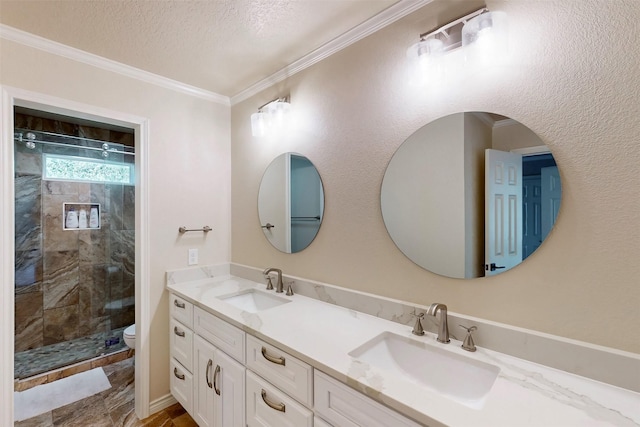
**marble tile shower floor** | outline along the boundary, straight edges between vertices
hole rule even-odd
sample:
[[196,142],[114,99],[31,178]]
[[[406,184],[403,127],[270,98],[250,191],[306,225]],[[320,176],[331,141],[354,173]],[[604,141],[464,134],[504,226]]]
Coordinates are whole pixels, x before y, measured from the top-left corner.
[[[15,353],[14,364],[14,378],[19,379],[26,378],[79,362],[119,351],[126,347],[123,338],[123,332],[125,328],[119,328],[107,333],[100,333],[72,340],[25,351]],[[106,347],[104,341],[112,337],[119,338],[119,343]]]
[[134,409],[134,372],[133,357],[122,361],[102,367],[111,385],[109,389],[84,399],[26,420],[15,423],[15,427],[56,427],[61,426],[96,427],[197,427],[197,425],[178,403],[143,420],[137,419]]

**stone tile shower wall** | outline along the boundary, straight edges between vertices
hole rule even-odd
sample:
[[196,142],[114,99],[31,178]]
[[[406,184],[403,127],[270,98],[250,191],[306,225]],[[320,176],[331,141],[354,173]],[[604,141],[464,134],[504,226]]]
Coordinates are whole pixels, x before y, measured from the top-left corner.
[[[134,217],[135,186],[52,181],[42,181],[42,145],[31,151],[21,144],[16,144],[15,164],[16,254],[15,287],[15,351],[20,352],[134,324],[134,302],[135,240]],[[28,116],[15,113],[15,127],[67,134],[133,145],[133,135],[129,134]],[[101,229],[63,230],[63,203],[99,203],[101,208]]]

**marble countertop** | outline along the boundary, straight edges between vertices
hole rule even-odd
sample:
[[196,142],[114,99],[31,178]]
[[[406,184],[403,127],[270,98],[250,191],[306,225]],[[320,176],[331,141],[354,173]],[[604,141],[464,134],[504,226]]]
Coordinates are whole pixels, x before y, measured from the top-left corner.
[[[252,288],[264,290],[266,285],[229,275],[220,277],[168,284],[167,289],[203,309],[287,352],[376,400],[421,423],[431,426],[536,426],[640,426],[640,393],[627,390],[479,347],[474,353],[461,350],[459,341],[452,339],[450,344],[437,343],[434,335],[428,332],[422,337],[412,336],[410,327],[300,295],[288,296],[276,294],[292,301],[257,313],[245,312],[217,298]],[[349,356],[350,352],[383,332],[389,332],[499,367],[500,372],[485,400],[475,408],[468,406],[418,384],[410,382]]]

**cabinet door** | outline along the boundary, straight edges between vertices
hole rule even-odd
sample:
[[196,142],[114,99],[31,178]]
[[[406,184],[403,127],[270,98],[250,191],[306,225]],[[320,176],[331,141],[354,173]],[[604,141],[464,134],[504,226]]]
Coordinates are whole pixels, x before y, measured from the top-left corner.
[[245,420],[245,367],[237,362],[217,348],[215,352],[213,375],[214,407],[215,427],[246,427]]
[[194,389],[193,410],[192,415],[197,424],[201,427],[214,427],[214,399],[213,378],[215,366],[214,362],[215,354],[215,348],[209,343],[201,337],[196,335],[194,341],[194,366],[193,370],[194,380]]

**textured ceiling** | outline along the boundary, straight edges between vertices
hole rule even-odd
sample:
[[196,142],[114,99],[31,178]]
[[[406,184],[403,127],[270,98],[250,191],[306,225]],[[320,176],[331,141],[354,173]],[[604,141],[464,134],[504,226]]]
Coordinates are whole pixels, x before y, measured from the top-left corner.
[[288,65],[397,2],[396,0],[125,0],[0,0],[0,23],[85,51],[159,75],[230,97]]

